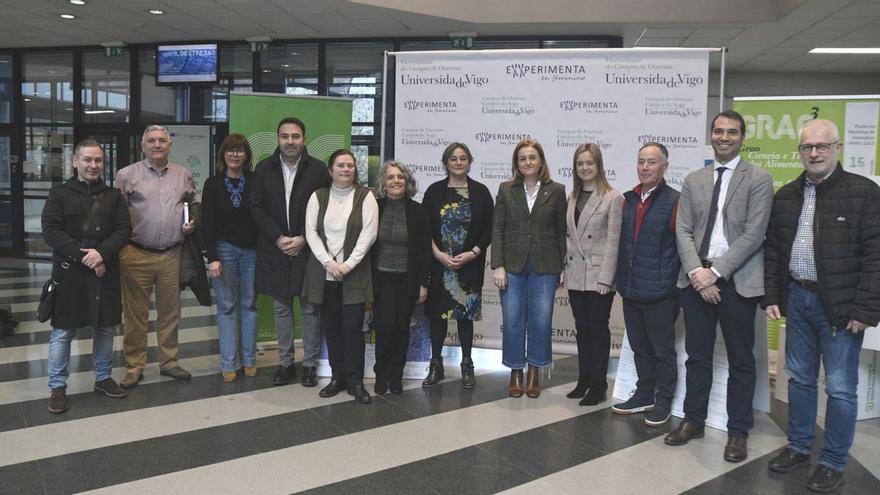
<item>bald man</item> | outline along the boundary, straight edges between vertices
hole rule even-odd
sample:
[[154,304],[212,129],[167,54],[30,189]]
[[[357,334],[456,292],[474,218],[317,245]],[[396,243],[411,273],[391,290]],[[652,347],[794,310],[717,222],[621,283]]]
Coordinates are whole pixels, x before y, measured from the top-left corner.
[[820,362],[824,364],[827,400],[824,447],[820,451],[818,463],[806,485],[810,490],[822,493],[835,491],[843,482],[843,472],[854,436],[857,407],[858,361],[865,329],[876,325],[880,319],[880,188],[870,179],[844,171],[838,160],[842,147],[837,127],[833,122],[817,119],[808,122],[801,131],[798,150],[805,170],[797,179],[781,188],[774,197],[765,248],[765,297],[762,304],[770,320],[786,316],[786,369],[789,374],[789,445],[767,466],[773,472],[790,472],[809,465],[817,411],[817,381]]

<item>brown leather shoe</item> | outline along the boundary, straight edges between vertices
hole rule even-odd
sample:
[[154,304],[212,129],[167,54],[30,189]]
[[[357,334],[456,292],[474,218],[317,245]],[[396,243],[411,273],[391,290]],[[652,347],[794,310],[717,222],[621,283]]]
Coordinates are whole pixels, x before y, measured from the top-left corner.
[[130,371],[126,373],[123,379],[120,383],[120,386],[125,389],[129,389],[135,387],[143,378],[143,374],[135,371]]
[[257,369],[255,366],[251,367],[245,366],[244,369],[244,375],[248,377],[253,377],[257,375]]
[[668,445],[677,446],[687,444],[691,439],[702,438],[704,435],[704,428],[695,425],[687,420],[683,420],[676,429],[666,435],[663,441]]
[[49,412],[56,414],[64,413],[68,408],[68,403],[65,388],[57,388],[51,390],[51,396],[48,405]]
[[530,364],[528,367],[527,380],[527,387],[526,392],[527,396],[531,398],[535,398],[539,397],[540,393],[539,372],[539,368],[536,367]]
[[741,462],[747,458],[747,437],[734,437],[730,436],[724,451],[724,459],[729,462]]
[[523,394],[523,369],[511,369],[511,375],[509,385],[509,397],[520,398]]

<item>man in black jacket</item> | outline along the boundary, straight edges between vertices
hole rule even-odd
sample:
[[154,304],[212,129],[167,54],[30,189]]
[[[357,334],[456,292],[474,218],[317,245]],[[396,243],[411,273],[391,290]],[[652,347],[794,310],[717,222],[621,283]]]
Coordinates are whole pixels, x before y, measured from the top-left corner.
[[817,400],[817,382],[820,359],[825,368],[827,403],[825,426],[825,444],[820,453],[818,464],[807,482],[807,488],[819,492],[834,492],[843,482],[842,475],[853,440],[857,413],[858,362],[865,328],[876,325],[880,319],[880,188],[872,180],[844,171],[837,159],[842,146],[836,124],[819,118],[808,122],[802,129],[798,148],[805,170],[796,180],[782,187],[775,195],[766,240],[765,280],[766,294],[762,305],[771,320],[786,316],[786,369],[789,374],[789,446],[768,464],[772,472],[789,472],[809,464],[814,436]]
[[48,372],[51,395],[47,410],[55,414],[63,413],[69,408],[66,392],[71,346],[79,327],[93,327],[92,351],[95,376],[94,390],[114,398],[125,397],[127,393],[111,376],[114,335],[121,320],[122,305],[120,287],[119,252],[129,241],[132,230],[127,203],[119,191],[103,183],[104,152],[100,144],[92,139],[85,139],[75,147],[73,161],[76,171],[74,177],[51,190],[44,205],[42,220],[44,239],[53,249],[52,279],[56,282],[52,318],[52,331],[49,344]]
[[[305,146],[305,124],[297,118],[289,117],[281,120],[277,128],[278,150],[273,156],[262,161],[256,167],[251,195],[253,217],[259,231],[257,251],[255,292],[272,296],[274,300],[275,321],[279,346],[279,367],[273,378],[273,385],[284,385],[296,376],[294,365],[294,322],[292,308],[293,298],[301,293],[306,265],[310,252],[304,237],[306,206],[314,190],[330,185],[329,173],[326,165],[318,159],[309,156]],[[302,385],[312,387],[317,385],[316,365],[320,344],[320,308],[300,299],[304,348]]]

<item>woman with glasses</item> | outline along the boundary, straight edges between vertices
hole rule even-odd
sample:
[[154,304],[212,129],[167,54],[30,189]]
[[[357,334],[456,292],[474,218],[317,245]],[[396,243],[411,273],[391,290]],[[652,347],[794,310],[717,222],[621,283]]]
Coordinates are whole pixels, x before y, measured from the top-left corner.
[[430,233],[427,215],[420,204],[411,199],[417,192],[416,183],[408,167],[398,161],[387,161],[381,167],[378,189],[379,223],[377,240],[372,250],[373,258],[373,280],[375,292],[375,301],[373,306],[376,334],[375,391],[379,396],[389,391],[393,394],[400,394],[402,390],[402,379],[409,346],[410,321],[417,303],[423,303],[427,296],[430,261]]
[[254,286],[256,262],[257,229],[252,217],[250,206],[250,183],[252,176],[251,150],[247,139],[242,134],[230,134],[222,143],[218,153],[216,174],[205,181],[202,196],[203,226],[209,263],[208,271],[213,280],[217,309],[217,320],[222,378],[224,382],[231,382],[236,379],[238,371],[243,367],[245,376],[253,377],[257,374],[256,354],[257,319]]
[[444,378],[442,350],[449,320],[455,320],[462,356],[461,361],[462,387],[468,389],[475,388],[474,364],[471,355],[475,321],[481,319],[481,301],[486,253],[490,242],[493,211],[493,200],[487,187],[469,177],[473,156],[466,144],[454,142],[448,145],[442,155],[442,162],[447,172],[447,177],[430,185],[424,195],[422,203],[428,213],[433,240],[432,249],[434,258],[425,312],[430,319],[432,357],[428,374],[421,385],[426,388],[433,387]]
[[532,398],[540,396],[539,369],[551,365],[551,327],[556,288],[560,280],[566,249],[566,200],[564,186],[551,180],[543,149],[537,141],[523,138],[515,147],[512,159],[512,179],[501,184],[496,200],[492,230],[492,253],[493,282],[500,291],[503,325],[502,356],[503,364],[511,369],[509,392],[510,397],[521,397],[523,393],[523,369],[528,362],[528,372],[525,393]]

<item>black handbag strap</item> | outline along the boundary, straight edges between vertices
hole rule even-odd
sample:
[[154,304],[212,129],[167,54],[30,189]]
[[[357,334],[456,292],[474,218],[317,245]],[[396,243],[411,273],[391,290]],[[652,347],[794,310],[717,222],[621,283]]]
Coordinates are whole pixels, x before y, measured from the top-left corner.
[[57,280],[52,277],[53,286],[54,285],[60,284],[69,270],[70,268],[70,263],[67,261],[62,261],[59,266],[63,269],[59,272],[59,276]]

